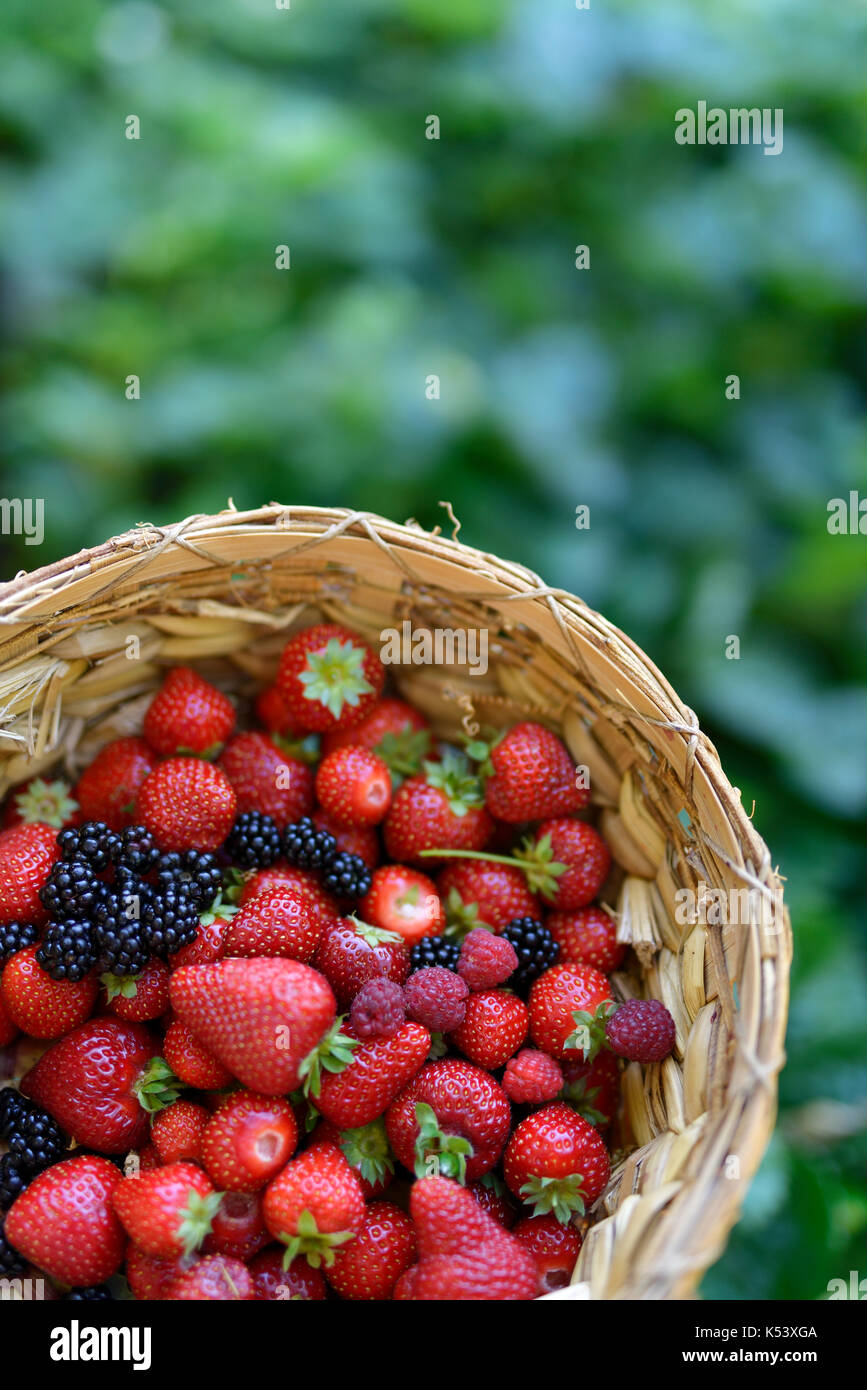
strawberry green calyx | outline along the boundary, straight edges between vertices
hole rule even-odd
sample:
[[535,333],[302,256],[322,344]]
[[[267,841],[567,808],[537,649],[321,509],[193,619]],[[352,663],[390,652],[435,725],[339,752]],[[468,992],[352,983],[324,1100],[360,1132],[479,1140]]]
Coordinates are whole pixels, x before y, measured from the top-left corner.
[[584,1215],[585,1205],[582,1174],[576,1173],[560,1178],[532,1176],[520,1189],[523,1202],[533,1207],[533,1216],[552,1213],[561,1224],[567,1225],[575,1215]]
[[572,1016],[577,1026],[565,1041],[564,1048],[582,1049],[585,1063],[594,1060],[602,1047],[606,1046],[606,1023],[616,1007],[610,1000],[598,1005],[592,1016],[588,1011],[574,1011]]
[[405,729],[398,733],[387,732],[373,750],[387,765],[392,775],[392,784],[395,789],[400,785],[404,778],[418,773],[422,768],[424,761],[430,751],[431,737],[429,730],[417,730]]
[[563,1087],[558,1098],[565,1102],[589,1123],[597,1127],[607,1124],[611,1118],[594,1107],[593,1103],[600,1091],[600,1087],[587,1088],[587,1078],[582,1078]]
[[220,895],[225,905],[233,905],[237,908],[240,898],[247,883],[254,875],[257,870],[243,870],[233,867],[226,870],[224,874],[224,883]]
[[415,1117],[420,1129],[415,1146],[416,1153],[415,1174],[420,1178],[433,1175],[454,1178],[464,1186],[466,1182],[466,1160],[474,1154],[472,1142],[460,1136],[444,1134],[440,1129],[438,1120],[432,1108],[427,1104],[420,1102],[415,1105]]
[[438,1060],[447,1055],[448,1051],[448,1046],[444,1034],[440,1032],[432,1032],[430,1036],[431,1040],[430,1044],[430,1048],[427,1059],[429,1061]]
[[317,764],[320,760],[321,752],[321,740],[318,734],[310,734],[298,739],[293,739],[283,735],[272,733],[269,738],[280,751],[287,756],[312,766]]
[[320,1113],[306,1094],[303,1089],[298,1089],[290,1093],[289,1100],[294,1108],[303,1104],[305,1108],[304,1121],[304,1134],[310,1134],[315,1128],[320,1118]]
[[480,1185],[488,1189],[498,1196],[504,1196],[508,1190],[506,1185],[496,1172],[490,1170],[481,1177],[478,1181]]
[[372,1187],[382,1183],[394,1172],[394,1161],[388,1141],[384,1121],[380,1118],[364,1126],[343,1131],[339,1141],[341,1150],[349,1163]]
[[177,1100],[184,1085],[174,1073],[162,1057],[154,1056],[150,1061],[141,1076],[132,1089],[141,1107],[149,1114],[155,1114]]
[[204,926],[212,925],[217,919],[226,920],[239,911],[239,906],[230,898],[235,886],[234,881],[226,890],[219,893],[207,910],[199,915],[199,923]]
[[59,830],[78,808],[78,803],[71,797],[69,784],[61,779],[49,783],[41,778],[34,778],[24,790],[20,790],[14,797],[14,803],[18,814],[23,822],[30,824],[39,822]]
[[306,661],[307,669],[298,677],[304,688],[304,699],[319,701],[335,718],[339,718],[345,705],[357,706],[362,695],[375,692],[363,673],[365,651],[351,642],[331,638],[322,651],[308,653]]
[[465,750],[468,757],[477,764],[477,775],[484,779],[494,774],[494,768],[490,756],[493,750],[502,740],[505,736],[505,730],[498,731],[490,729],[483,729],[484,738],[465,736]]
[[365,942],[368,946],[373,947],[383,944],[399,944],[405,939],[398,933],[377,927],[362,920],[351,914],[350,919],[356,932]]
[[484,793],[481,781],[471,768],[469,761],[463,754],[453,748],[445,748],[441,762],[425,761],[423,765],[427,784],[444,792],[452,813],[460,819],[470,810],[484,806]]
[[305,1098],[318,1097],[321,1089],[322,1071],[338,1073],[344,1070],[351,1061],[353,1052],[359,1045],[359,1041],[340,1032],[345,1016],[337,1017],[315,1048],[303,1059],[298,1068],[298,1074],[304,1083],[302,1088]]
[[177,756],[186,756],[197,757],[207,761],[213,762],[221,752],[224,746],[223,742],[216,742],[207,747],[204,751],[199,751],[187,746],[179,746],[177,750]]
[[355,1232],[350,1230],[334,1232],[320,1232],[313,1214],[305,1207],[298,1219],[298,1231],[295,1236],[282,1231],[278,1238],[286,1244],[286,1250],[283,1257],[283,1267],[286,1271],[299,1254],[304,1254],[312,1267],[317,1268],[324,1264],[327,1268],[334,1263],[335,1252],[338,1247],[355,1238]]
[[105,988],[108,1002],[119,996],[125,999],[134,999],[137,994],[139,977],[129,976],[119,976],[109,972],[100,975],[100,981]]
[[217,1191],[202,1197],[194,1188],[190,1188],[186,1207],[181,1210],[180,1215],[181,1219],[177,1231],[178,1238],[182,1241],[184,1256],[188,1257],[199,1248],[206,1237],[211,1233],[213,1220],[220,1207],[224,1194]]
[[464,858],[504,864],[520,869],[524,873],[529,890],[550,901],[556,896],[557,879],[567,872],[569,865],[554,860],[550,833],[536,840],[529,835],[512,855],[502,855],[483,851],[434,848],[420,851],[420,857],[443,858]]
[[479,917],[478,903],[472,902],[465,902],[458,889],[453,887],[449,891],[444,903],[446,918],[446,924],[443,935],[461,941],[473,930],[477,928],[493,930],[493,926]]

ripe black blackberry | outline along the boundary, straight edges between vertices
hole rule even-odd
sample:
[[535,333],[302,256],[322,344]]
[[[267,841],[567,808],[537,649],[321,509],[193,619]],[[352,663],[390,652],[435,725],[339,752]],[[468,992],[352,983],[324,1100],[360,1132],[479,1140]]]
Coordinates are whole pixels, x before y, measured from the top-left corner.
[[125,828],[119,837],[121,842],[117,862],[120,867],[142,874],[146,873],[156,865],[160,857],[160,853],[151,834],[144,826],[136,825]]
[[101,972],[123,977],[137,976],[146,968],[152,953],[152,947],[149,930],[138,917],[128,918],[120,908],[115,915],[106,918],[97,930],[99,943],[98,965]]
[[17,1127],[31,1108],[33,1104],[12,1086],[4,1086],[0,1091],[0,1138],[8,1140],[9,1136]]
[[286,828],[283,837],[283,854],[288,863],[303,869],[317,869],[327,867],[335,857],[337,848],[335,837],[328,832],[317,828],[310,817],[303,817]]
[[19,1274],[25,1267],[26,1262],[22,1257],[7,1240],[0,1223],[0,1274],[5,1276]]
[[19,1158],[11,1153],[6,1153],[0,1159],[0,1210],[7,1210],[28,1185],[32,1175],[27,1165]]
[[36,953],[35,960],[51,978],[57,981],[76,982],[82,980],[97,962],[98,946],[96,932],[91,922],[77,918],[69,918],[50,922]]
[[144,908],[141,921],[151,952],[164,959],[194,940],[198,934],[200,909],[183,890],[175,886],[168,886],[162,891],[156,892]]
[[79,826],[60,831],[57,837],[64,861],[80,860],[86,862],[95,872],[100,872],[117,860],[121,849],[121,840],[119,835],[108,827],[103,821],[88,821]]
[[456,972],[460,954],[460,945],[458,941],[441,936],[422,938],[411,947],[410,954],[410,974],[423,968],[439,966]]
[[520,994],[526,992],[537,978],[557,962],[560,951],[559,945],[554,939],[549,929],[536,919],[529,916],[512,920],[500,934],[512,943],[518,957],[519,965],[508,981],[509,988]]
[[183,893],[187,900],[200,911],[207,910],[218,895],[222,886],[222,870],[213,854],[190,850],[182,853],[174,852],[163,854],[158,861],[157,872],[158,887],[162,891],[169,889]]
[[235,864],[245,868],[263,868],[272,864],[279,858],[282,851],[281,836],[273,817],[257,812],[246,812],[238,816],[226,841],[224,848]]
[[29,923],[15,921],[0,925],[0,964],[14,954],[37,941],[39,934],[35,926]]
[[114,1296],[106,1284],[94,1286],[72,1288],[63,1296],[63,1300],[70,1301],[114,1301]]
[[8,1138],[10,1153],[16,1156],[34,1174],[61,1160],[67,1152],[66,1137],[53,1117],[32,1103]]
[[103,894],[105,885],[97,879],[93,867],[82,861],[77,860],[70,862],[60,862],[53,867],[46,882],[39,891],[40,900],[51,916],[59,920],[76,916],[82,918],[89,917]]
[[323,887],[340,899],[351,899],[363,897],[370,890],[372,879],[371,871],[360,856],[345,852],[335,854],[326,867],[322,877]]

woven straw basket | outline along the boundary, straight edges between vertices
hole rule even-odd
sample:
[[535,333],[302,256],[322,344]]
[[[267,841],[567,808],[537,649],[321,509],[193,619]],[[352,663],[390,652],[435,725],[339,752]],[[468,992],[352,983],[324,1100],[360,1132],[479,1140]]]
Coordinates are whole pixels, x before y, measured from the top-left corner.
[[[257,511],[194,517],[168,528],[144,527],[0,587],[0,792],[55,765],[75,775],[107,740],[139,731],[144,710],[165,664],[192,663],[243,702],[273,676],[288,632],[324,616],[358,629],[378,649],[384,628],[487,629],[489,670],[407,665],[390,667],[398,691],[425,711],[442,737],[532,717],[560,732],[578,764],[589,769],[594,815],[617,861],[602,898],[617,914],[619,938],[633,948],[614,984],[619,998],[637,994],[662,999],[677,1021],[677,1048],[664,1063],[626,1068],[611,1182],[592,1215],[571,1288],[551,1297],[664,1299],[691,1297],[702,1273],[720,1255],[773,1126],[786,1023],[791,931],[769,854],[723,772],[716,751],[661,674],[630,640],[574,596],[547,588],[533,573],[434,533],[362,513],[271,505]],[[700,904],[703,884],[748,907],[743,913],[697,910],[685,921],[678,890],[690,889]]]

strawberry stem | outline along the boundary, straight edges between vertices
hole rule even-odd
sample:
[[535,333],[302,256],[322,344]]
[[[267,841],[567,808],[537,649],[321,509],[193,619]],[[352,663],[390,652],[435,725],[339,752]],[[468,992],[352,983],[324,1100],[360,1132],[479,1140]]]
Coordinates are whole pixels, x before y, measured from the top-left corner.
[[556,897],[557,879],[567,872],[569,865],[554,860],[550,834],[546,834],[536,841],[529,835],[512,856],[481,851],[441,848],[433,848],[420,851],[420,857],[443,858],[463,858],[503,864],[519,869],[525,876],[529,889],[551,902]]
[[304,1254],[311,1266],[318,1269],[322,1263],[327,1267],[334,1263],[336,1248],[355,1238],[355,1232],[350,1230],[334,1232],[320,1232],[315,1217],[309,1209],[305,1208],[301,1213],[297,1223],[298,1229],[295,1236],[283,1231],[278,1238],[286,1244],[286,1250],[283,1257],[283,1267],[285,1271],[299,1254]]

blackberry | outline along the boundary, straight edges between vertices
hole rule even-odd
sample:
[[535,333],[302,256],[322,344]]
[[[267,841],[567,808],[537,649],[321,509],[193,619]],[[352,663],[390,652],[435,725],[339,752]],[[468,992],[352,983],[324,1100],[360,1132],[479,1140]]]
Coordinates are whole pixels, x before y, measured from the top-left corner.
[[0,1091],[0,1138],[7,1140],[32,1107],[32,1103],[23,1096],[13,1086],[4,1086]]
[[198,934],[200,909],[183,890],[175,886],[168,886],[161,892],[157,892],[144,908],[141,921],[152,952],[164,959],[194,940]]
[[182,892],[188,901],[200,911],[206,910],[218,895],[222,886],[222,871],[214,855],[190,850],[182,853],[174,852],[164,854],[159,858],[157,878],[161,892],[170,889],[176,892]]
[[0,962],[4,961],[19,951],[33,944],[38,938],[38,932],[35,926],[29,923],[14,921],[0,926]]
[[337,847],[335,838],[328,832],[317,828],[310,817],[304,817],[286,827],[283,838],[283,854],[288,863],[303,869],[315,869],[327,867],[335,857]]
[[82,980],[97,962],[97,942],[95,930],[91,923],[77,918],[68,918],[64,920],[50,922],[35,956],[36,961],[53,980],[72,983]]
[[22,1118],[8,1140],[11,1154],[15,1155],[33,1173],[41,1171],[64,1157],[67,1149],[66,1137],[52,1116],[33,1104]]
[[226,841],[224,848],[235,864],[245,868],[264,868],[275,862],[281,854],[282,846],[280,833],[272,817],[258,812],[247,812],[238,816]]
[[422,938],[412,946],[410,953],[411,973],[424,968],[439,966],[456,972],[460,954],[460,945],[458,941],[441,936]]
[[21,1159],[11,1153],[6,1153],[0,1159],[0,1210],[7,1210],[28,1185],[31,1175],[29,1168]]
[[346,899],[363,897],[370,889],[372,881],[371,871],[360,856],[345,852],[335,854],[327,866],[322,879],[323,886],[338,898]]
[[107,1285],[102,1285],[74,1288],[70,1289],[62,1298],[66,1301],[113,1301],[114,1296]]
[[140,874],[146,873],[156,865],[160,857],[160,853],[151,834],[144,826],[134,825],[123,830],[120,837],[121,843],[117,862],[119,866]]
[[149,929],[140,918],[126,916],[120,908],[115,915],[107,918],[98,928],[99,950],[98,964],[101,973],[107,973],[122,977],[139,976],[148,964],[152,951]]
[[46,882],[39,890],[39,896],[44,906],[52,917],[59,919],[77,916],[85,918],[89,916],[102,895],[105,885],[98,880],[91,866],[77,860],[72,862],[60,862],[53,867]]
[[536,919],[528,916],[514,919],[503,929],[501,935],[512,943],[518,957],[519,965],[508,981],[509,987],[519,994],[527,991],[534,981],[558,960],[560,948],[549,929]]
[[26,1262],[8,1241],[0,1224],[0,1274],[5,1276],[18,1274],[23,1271]]
[[58,842],[64,861],[84,860],[95,872],[100,872],[118,859],[121,849],[121,838],[102,821],[88,821],[79,826],[63,830],[58,835]]

